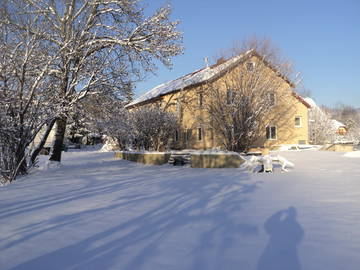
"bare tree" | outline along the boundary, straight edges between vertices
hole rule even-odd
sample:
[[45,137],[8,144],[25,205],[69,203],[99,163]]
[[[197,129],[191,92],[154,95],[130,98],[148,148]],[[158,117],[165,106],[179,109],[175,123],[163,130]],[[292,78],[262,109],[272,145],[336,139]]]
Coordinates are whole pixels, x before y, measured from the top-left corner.
[[[144,14],[144,8],[136,0],[74,0],[70,1],[38,0],[7,0],[9,14],[2,22],[20,31],[26,32],[34,39],[42,41],[46,46],[45,50],[50,55],[59,55],[51,64],[51,68],[48,73],[52,75],[55,81],[52,87],[53,95],[58,103],[62,105],[63,113],[57,120],[55,142],[50,160],[61,161],[61,152],[66,126],[67,114],[76,103],[91,92],[101,92],[105,88],[117,92],[119,96],[127,97],[131,96],[128,85],[141,77],[142,71],[150,71],[155,69],[154,59],[159,60],[168,67],[171,63],[169,58],[182,52],[181,42],[181,35],[176,29],[178,22],[169,22],[170,6],[165,6],[159,9],[153,16],[146,18]],[[37,16],[38,20],[29,25],[18,19],[19,14]]]
[[134,133],[135,135],[133,118],[130,112],[124,108],[125,103],[110,93],[104,93],[86,97],[79,105],[78,111],[80,114],[85,127],[90,131],[99,134],[106,135],[116,141],[117,144],[120,149],[126,149],[131,144],[134,139]]
[[315,103],[309,111],[309,132],[310,142],[313,144],[320,145],[334,141],[335,131],[332,126],[331,116],[325,108],[320,108]]
[[[242,151],[247,149],[263,136],[263,131],[269,123],[278,121],[280,115],[284,115],[292,110],[290,103],[283,101],[293,97],[294,94],[290,88],[291,83],[287,79],[292,73],[290,62],[281,59],[278,53],[268,42],[256,40],[251,40],[241,47],[234,50],[229,54],[237,57],[241,57],[242,61],[237,67],[228,70],[220,84],[209,82],[203,91],[207,101],[203,106],[210,116],[210,120],[207,124],[221,136],[225,149],[235,151]],[[224,58],[220,58],[219,64],[224,61]],[[272,112],[276,106],[276,114]],[[284,90],[286,84],[288,89]],[[273,131],[269,130],[266,132],[270,133]]]
[[178,127],[178,121],[174,114],[165,111],[159,107],[144,107],[130,111],[124,108],[125,103],[109,93],[108,95],[100,94],[102,95],[89,96],[80,102],[81,108],[78,110],[82,118],[86,123],[86,128],[92,132],[106,135],[116,142],[119,148],[126,151],[129,147],[134,146],[139,149],[154,150],[159,150],[166,147]]
[[154,107],[143,107],[136,110],[131,113],[134,121],[134,144],[138,149],[143,148],[146,150],[153,150],[158,151],[167,147],[168,143],[179,127],[178,120],[175,114],[165,111],[160,108]]
[[[12,182],[18,174],[27,174],[28,165],[27,160],[29,152],[27,148],[42,127],[53,122],[54,117],[55,105],[52,101],[52,97],[49,91],[49,87],[51,80],[48,75],[51,63],[56,57],[47,54],[41,41],[35,36],[26,31],[19,30],[11,24],[7,23],[9,19],[9,14],[6,6],[2,3],[0,15],[0,116],[0,169],[3,180]],[[37,22],[38,18],[35,16],[21,16],[16,17],[17,21],[30,25]]]

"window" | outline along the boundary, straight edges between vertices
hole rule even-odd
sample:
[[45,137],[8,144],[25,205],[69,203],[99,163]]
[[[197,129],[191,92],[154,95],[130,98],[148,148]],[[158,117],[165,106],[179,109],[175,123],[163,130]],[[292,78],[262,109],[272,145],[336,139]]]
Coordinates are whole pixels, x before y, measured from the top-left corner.
[[339,135],[346,135],[347,131],[345,127],[339,127],[337,132],[338,132]]
[[187,143],[188,140],[187,135],[187,134],[186,129],[184,132],[183,130],[182,137],[185,143]]
[[186,137],[187,141],[189,141],[191,140],[192,130],[191,129],[187,129],[187,137],[186,135],[187,139]]
[[178,98],[176,101],[176,112],[179,117],[181,114],[181,102]]
[[210,140],[214,140],[214,132],[212,128],[211,127],[208,131],[209,133],[207,134],[210,134]]
[[232,104],[234,100],[234,94],[233,90],[229,89],[227,89],[227,104]]
[[185,129],[183,133],[183,138],[186,143],[190,140],[191,136],[191,129]]
[[198,137],[197,135],[198,141],[200,141],[202,140],[203,133],[202,135],[202,128],[198,128],[197,130],[198,134],[197,133]]
[[198,96],[198,106],[201,107],[203,106],[203,93],[199,93]]
[[275,106],[276,104],[276,97],[275,93],[268,93],[268,98],[270,107],[271,106]]
[[301,127],[301,117],[297,116],[296,118],[295,116],[295,127]]
[[266,138],[269,140],[276,140],[277,138],[277,131],[276,126],[270,126],[266,127]]
[[253,71],[255,67],[255,63],[253,62],[248,62],[246,66],[247,70],[250,72],[252,72]]
[[177,142],[179,141],[179,130],[176,130],[175,133],[174,137],[174,141]]

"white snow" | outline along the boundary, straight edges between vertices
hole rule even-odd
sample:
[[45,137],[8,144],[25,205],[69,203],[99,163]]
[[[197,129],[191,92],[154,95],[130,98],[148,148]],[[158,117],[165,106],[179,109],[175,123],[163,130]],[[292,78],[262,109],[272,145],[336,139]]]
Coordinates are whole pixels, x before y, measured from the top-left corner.
[[213,78],[221,72],[231,66],[235,64],[239,61],[245,56],[252,52],[252,49],[242,54],[238,55],[219,65],[215,65],[214,67],[209,67],[197,70],[196,71],[176,79],[157,86],[136,99],[127,105],[126,107],[130,107],[137,104],[160,96],[177,90],[183,89],[189,86],[209,80]]
[[274,152],[281,151],[300,151],[307,150],[316,151],[322,147],[319,145],[314,145],[296,144],[282,144],[277,151]]
[[344,157],[353,158],[360,158],[360,151],[352,151],[354,152],[349,152],[344,154]]
[[344,124],[334,119],[331,119],[331,124],[335,131],[336,130],[337,130],[342,127],[346,127]]
[[154,269],[194,269],[259,270],[270,269],[337,270],[342,269],[357,270],[360,264],[360,167],[357,159],[343,158],[343,153],[316,151],[299,151],[278,153],[297,165],[289,172],[281,173],[279,167],[275,167],[273,174],[250,174],[240,169],[198,169],[170,166],[149,166],[113,159],[113,153],[71,151],[64,154],[63,166],[57,169],[39,170],[13,184],[0,188],[0,270],[40,269],[119,269],[123,270]]
[[318,108],[320,109],[316,103],[313,99],[309,97],[304,97],[306,98],[302,98],[313,108]]
[[257,172],[261,169],[261,165],[265,165],[264,166],[265,171],[273,171],[273,166],[280,166],[282,172],[286,172],[289,170],[286,168],[294,168],[295,164],[288,160],[284,157],[277,154],[272,153],[271,155],[259,156],[251,155],[247,156],[243,156],[241,157],[245,159],[245,162],[240,166],[243,168],[249,171],[250,172]]

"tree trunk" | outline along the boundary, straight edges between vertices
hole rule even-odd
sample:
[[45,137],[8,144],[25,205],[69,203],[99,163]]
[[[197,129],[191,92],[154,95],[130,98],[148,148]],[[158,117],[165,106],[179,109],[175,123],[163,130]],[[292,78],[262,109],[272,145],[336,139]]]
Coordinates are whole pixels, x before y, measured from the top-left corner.
[[53,119],[47,126],[45,133],[44,133],[40,142],[33,151],[31,155],[31,164],[34,164],[35,161],[40,152],[44,146],[51,131],[56,121],[56,119]]
[[55,134],[55,139],[52,152],[49,160],[61,162],[61,156],[63,148],[64,140],[65,135],[67,118],[61,118],[56,120],[56,125],[57,123]]
[[25,147],[22,145],[20,145],[16,155],[16,161],[17,161],[15,165],[17,166],[17,167],[14,173],[14,179],[15,179],[17,175],[23,175],[27,174],[27,166],[25,152]]

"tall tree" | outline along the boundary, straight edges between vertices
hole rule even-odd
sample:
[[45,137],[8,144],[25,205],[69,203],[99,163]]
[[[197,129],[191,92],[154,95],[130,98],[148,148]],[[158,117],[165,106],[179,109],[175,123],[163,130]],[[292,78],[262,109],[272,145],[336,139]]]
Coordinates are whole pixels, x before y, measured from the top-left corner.
[[[247,149],[264,136],[263,132],[268,124],[275,122],[279,124],[282,117],[294,109],[286,100],[293,98],[294,93],[291,89],[294,85],[289,81],[287,85],[287,90],[283,91],[285,85],[288,78],[292,73],[292,70],[290,62],[282,58],[281,55],[268,40],[251,39],[240,46],[233,48],[227,55],[220,57],[217,63],[220,64],[225,61],[225,57],[238,57],[242,60],[236,69],[230,69],[222,76],[227,77],[223,81],[221,86],[217,85],[212,82],[208,83],[203,91],[206,100],[203,106],[210,116],[210,120],[207,124],[221,136],[225,149],[233,151],[243,151]],[[276,131],[267,130],[268,134]]]
[[[67,118],[67,114],[77,102],[89,94],[106,90],[116,92],[119,97],[127,98],[131,96],[131,84],[142,77],[143,71],[151,71],[155,69],[155,60],[158,60],[167,66],[171,66],[171,57],[182,53],[181,38],[181,33],[176,30],[177,22],[170,21],[169,17],[171,9],[168,5],[160,8],[149,18],[145,17],[144,7],[136,0],[8,0],[10,15],[3,21],[20,31],[26,31],[30,36],[42,41],[48,54],[57,56],[51,64],[51,68],[49,72],[55,80],[52,91],[57,103],[61,104],[63,113],[57,120],[54,146],[50,160],[61,161],[61,151],[64,139]],[[16,14],[35,14],[38,20],[30,25],[16,19]]]
[[[28,168],[27,159],[27,148],[41,128],[45,125],[50,123],[54,120],[55,103],[52,101],[53,97],[49,90],[52,81],[49,76],[52,61],[57,57],[48,54],[44,45],[38,37],[9,23],[12,20],[30,26],[39,22],[39,18],[35,14],[22,15],[24,14],[10,15],[6,2],[2,2],[0,13],[0,114],[0,177],[11,182],[17,175],[26,173]],[[44,33],[40,28],[38,34]]]

